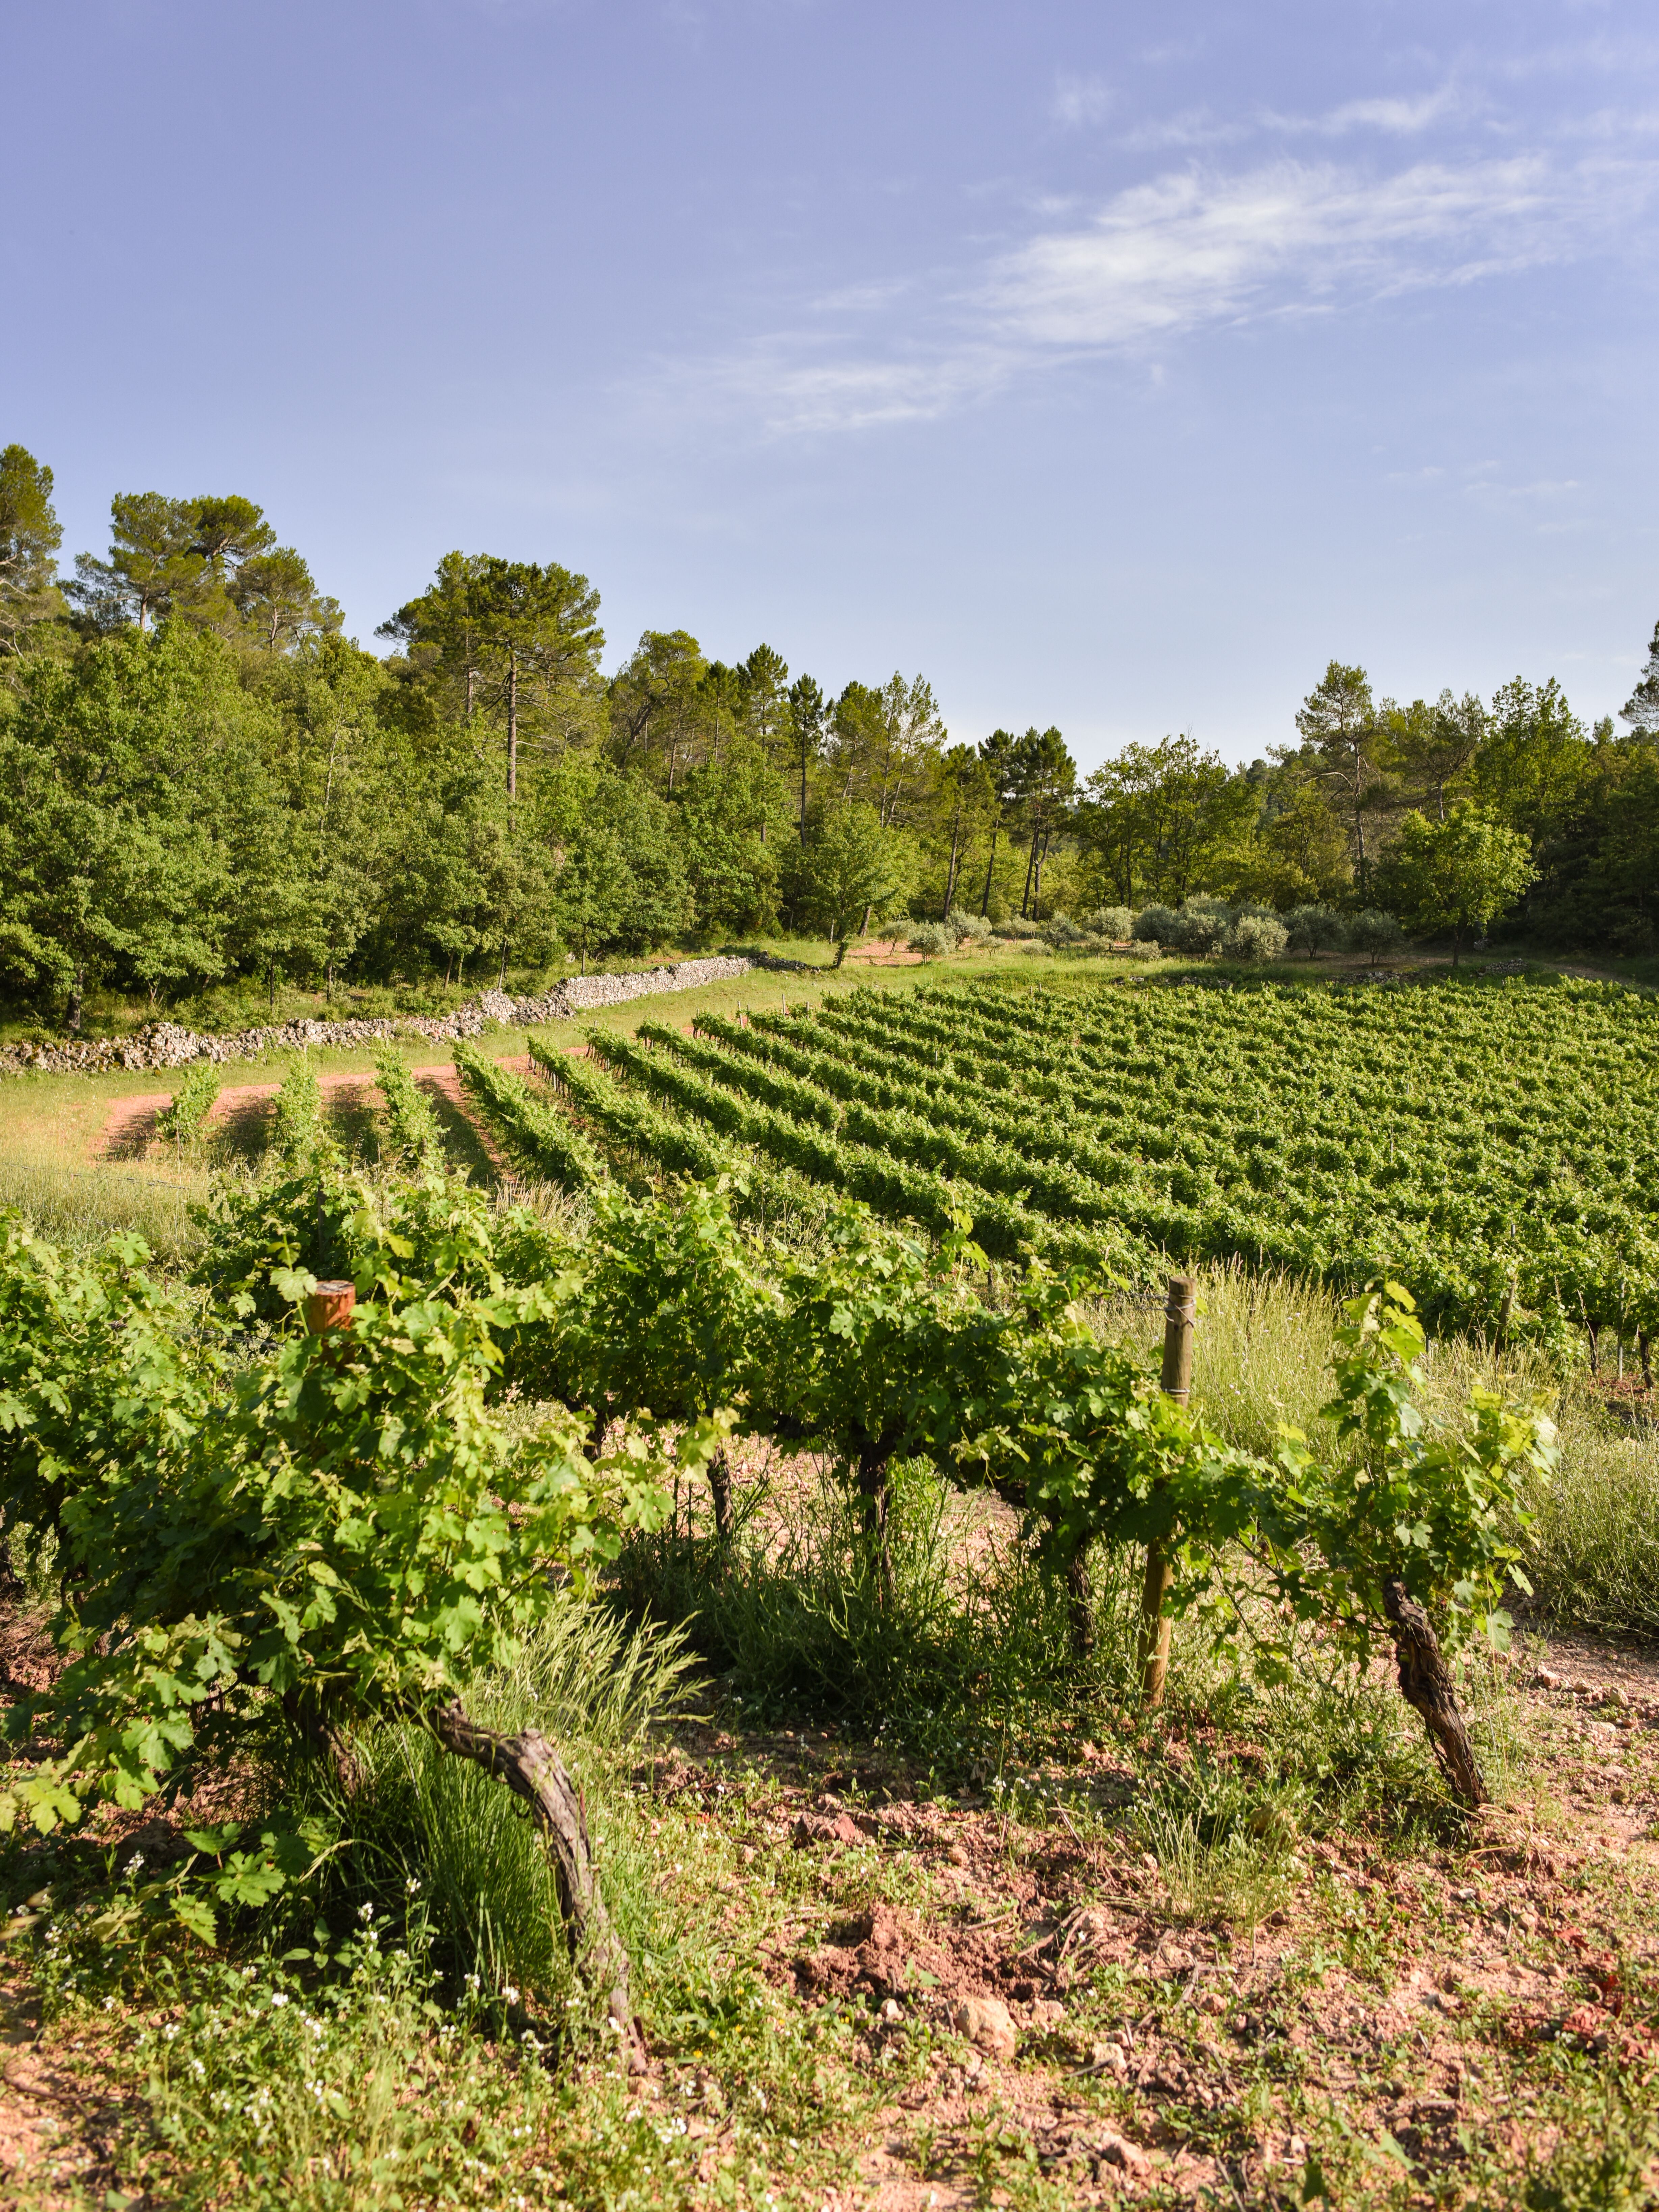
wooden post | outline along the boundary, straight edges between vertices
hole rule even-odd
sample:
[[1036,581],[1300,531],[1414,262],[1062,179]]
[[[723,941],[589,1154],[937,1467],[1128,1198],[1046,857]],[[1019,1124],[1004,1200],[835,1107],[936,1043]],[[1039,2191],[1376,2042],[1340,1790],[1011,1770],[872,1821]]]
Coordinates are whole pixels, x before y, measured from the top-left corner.
[[[1164,1693],[1170,1637],[1170,1621],[1164,1608],[1173,1578],[1173,1570],[1163,1545],[1155,1540],[1148,1545],[1142,1601],[1141,1676],[1143,1709],[1151,1711],[1161,1705]],[[1161,1384],[1165,1395],[1183,1407],[1188,1402],[1191,1389],[1196,1289],[1194,1278],[1180,1274],[1169,1279]]]
[[332,1279],[318,1282],[315,1291],[304,1300],[304,1318],[308,1333],[321,1335],[351,1328],[356,1297],[355,1284],[352,1280]]

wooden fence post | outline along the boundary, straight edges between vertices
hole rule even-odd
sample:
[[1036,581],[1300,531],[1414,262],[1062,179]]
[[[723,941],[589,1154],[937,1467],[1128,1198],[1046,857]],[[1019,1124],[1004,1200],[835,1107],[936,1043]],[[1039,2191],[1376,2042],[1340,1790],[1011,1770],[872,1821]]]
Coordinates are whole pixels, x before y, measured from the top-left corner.
[[[346,1279],[319,1281],[314,1291],[305,1298],[303,1307],[307,1332],[325,1337],[351,1329],[356,1302],[355,1283]],[[337,1342],[333,1349],[337,1357],[341,1348]]]
[[[1171,1623],[1164,1608],[1174,1573],[1164,1546],[1156,1540],[1148,1545],[1142,1601],[1141,1680],[1143,1709],[1154,1710],[1163,1703],[1167,1673]],[[1166,1395],[1181,1406],[1188,1405],[1191,1392],[1196,1290],[1195,1278],[1178,1274],[1169,1279],[1161,1385]]]

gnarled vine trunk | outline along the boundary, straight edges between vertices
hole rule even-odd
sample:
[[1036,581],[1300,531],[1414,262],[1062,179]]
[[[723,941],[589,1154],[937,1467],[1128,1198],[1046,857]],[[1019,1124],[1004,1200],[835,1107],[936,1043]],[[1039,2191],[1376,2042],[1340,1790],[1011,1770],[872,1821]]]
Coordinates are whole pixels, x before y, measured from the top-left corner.
[[876,1571],[878,1599],[884,1608],[891,1608],[895,1597],[895,1579],[889,1532],[890,1494],[888,1468],[893,1444],[885,1436],[859,1454],[856,1475],[857,1489],[861,1501],[864,1535]]
[[1072,1656],[1074,1664],[1083,1668],[1092,1656],[1095,1646],[1094,1594],[1087,1541],[1081,1543],[1066,1567],[1066,1583]]
[[1384,1609],[1393,1629],[1401,1694],[1423,1718],[1440,1769],[1460,1801],[1471,1808],[1488,1802],[1488,1793],[1455,1697],[1454,1680],[1424,1607],[1407,1595],[1403,1583],[1394,1580],[1384,1586]]
[[470,1718],[458,1698],[428,1712],[427,1723],[443,1748],[482,1767],[526,1801],[549,1849],[554,1868],[561,1913],[572,1955],[589,1987],[604,1997],[610,2017],[619,2031],[629,2071],[644,2070],[643,2041],[631,2009],[628,1954],[611,1925],[602,1898],[580,1793],[549,1740],[533,1729],[507,1735],[484,1728]]
[[725,1446],[721,1446],[714,1453],[709,1463],[708,1472],[717,1541],[723,1547],[730,1543],[733,1532],[732,1489],[731,1468]]

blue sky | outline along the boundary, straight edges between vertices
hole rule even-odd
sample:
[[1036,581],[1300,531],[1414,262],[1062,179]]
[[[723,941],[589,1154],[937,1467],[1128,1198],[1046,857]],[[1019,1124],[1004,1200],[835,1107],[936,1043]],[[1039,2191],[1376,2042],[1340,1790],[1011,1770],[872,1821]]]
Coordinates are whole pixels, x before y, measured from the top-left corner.
[[1290,735],[1295,705],[1334,654],[1400,697],[1557,674],[1587,717],[1618,708],[1659,611],[1654,230],[1659,207],[1659,19],[1647,7],[1471,0],[1403,4],[975,4],[975,0],[88,0],[71,11],[0,0],[9,82],[0,427],[55,467],[66,553],[104,548],[111,492],[240,490],[260,500],[365,640],[451,546],[565,562],[599,586],[613,665],[645,627],[686,627],[726,659],[764,639],[825,684],[925,672],[957,737],[1055,721],[1087,764],[1124,740],[1185,728],[1236,759]]

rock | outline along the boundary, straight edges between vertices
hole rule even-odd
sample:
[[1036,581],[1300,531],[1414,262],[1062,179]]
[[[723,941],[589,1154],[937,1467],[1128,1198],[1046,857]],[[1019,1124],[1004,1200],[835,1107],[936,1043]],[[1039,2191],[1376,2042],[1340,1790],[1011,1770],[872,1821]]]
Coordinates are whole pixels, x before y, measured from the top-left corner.
[[1108,2071],[1121,2075],[1126,2073],[1127,2066],[1127,2053],[1122,2045],[1111,2039],[1091,2043],[1090,2063],[1092,2069]]
[[338,1021],[305,1019],[215,1036],[202,1036],[166,1020],[147,1024],[125,1038],[0,1048],[0,1072],[100,1073],[115,1069],[159,1069],[182,1066],[203,1059],[214,1062],[258,1058],[269,1050],[316,1046],[360,1047],[410,1033],[435,1042],[476,1037],[492,1019],[509,1025],[527,1026],[569,1018],[576,1013],[653,994],[694,988],[756,970],[799,971],[808,964],[758,954],[720,956],[620,975],[568,978],[541,996],[517,999],[492,988],[447,1016],[353,1018]]
[[1151,2160],[1144,2151],[1130,2140],[1113,2131],[1108,2131],[1099,2138],[1097,2147],[1098,2159],[1104,2164],[1138,2179],[1147,2178],[1151,2172]]
[[818,1844],[858,1844],[865,1840],[862,1832],[853,1820],[844,1813],[833,1816],[807,1812],[796,1820],[793,1835],[795,1848],[805,1848]]
[[953,1866],[964,1869],[969,1863],[969,1854],[963,1845],[958,1843],[951,1845],[946,1854],[947,1862]]
[[998,2057],[1012,2057],[1018,2043],[1014,2024],[1006,2005],[996,1998],[968,1998],[954,2008],[951,2024],[970,2042]]

